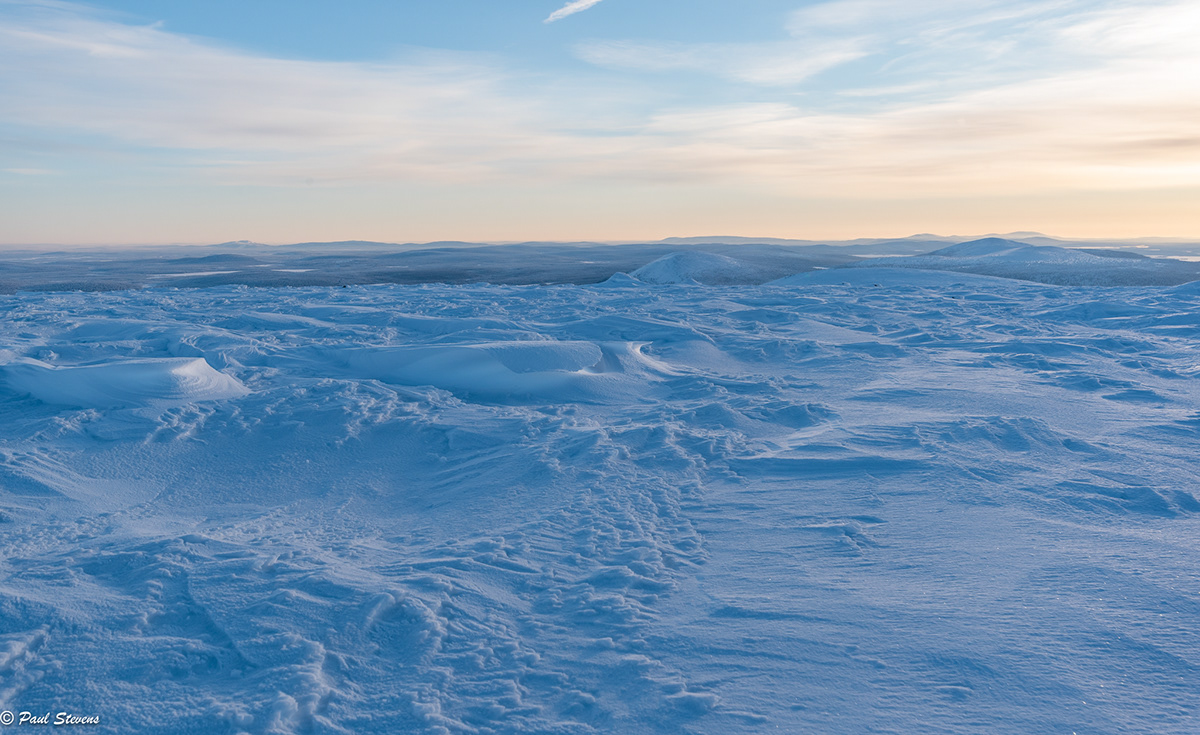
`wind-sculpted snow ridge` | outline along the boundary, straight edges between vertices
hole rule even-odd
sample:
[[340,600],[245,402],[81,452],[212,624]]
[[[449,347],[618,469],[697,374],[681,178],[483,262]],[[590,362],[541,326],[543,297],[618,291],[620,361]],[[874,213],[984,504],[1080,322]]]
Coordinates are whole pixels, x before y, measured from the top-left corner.
[[644,355],[639,344],[624,342],[602,342],[530,340],[487,343],[385,347],[345,350],[330,357],[344,360],[350,374],[400,385],[433,386],[476,400],[507,402],[519,401],[592,402],[605,400],[624,401],[639,393],[644,382],[670,374],[670,369]]
[[818,271],[771,286],[723,288],[617,279],[595,287],[387,286],[332,288],[163,290],[0,296],[0,412],[0,711],[100,716],[99,733],[1032,733],[1194,733],[1200,731],[1200,500],[1200,293],[1194,288],[1070,288],[933,270],[867,268]]
[[112,408],[162,402],[189,403],[230,398],[243,395],[248,391],[236,379],[216,371],[203,358],[152,358],[137,360],[121,360],[94,365],[59,367],[34,360],[25,360],[0,366],[0,375],[8,388],[50,404],[80,408]]
[[1168,286],[1200,280],[1200,263],[1164,258],[1149,258],[1128,251],[1029,245],[1023,242],[998,238],[987,238],[948,246],[924,255],[868,259],[846,266],[852,268],[906,268],[967,273],[1061,285],[1094,286]]

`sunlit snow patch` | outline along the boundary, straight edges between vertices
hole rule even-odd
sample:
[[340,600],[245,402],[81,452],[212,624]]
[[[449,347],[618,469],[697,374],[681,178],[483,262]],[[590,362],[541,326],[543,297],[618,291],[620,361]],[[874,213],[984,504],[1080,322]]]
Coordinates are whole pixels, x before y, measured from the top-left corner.
[[85,408],[115,408],[161,403],[182,403],[233,398],[248,394],[249,390],[234,378],[214,369],[203,358],[153,358],[82,366],[58,367],[32,360],[25,360],[0,367],[4,384],[14,392],[30,395],[47,404]]

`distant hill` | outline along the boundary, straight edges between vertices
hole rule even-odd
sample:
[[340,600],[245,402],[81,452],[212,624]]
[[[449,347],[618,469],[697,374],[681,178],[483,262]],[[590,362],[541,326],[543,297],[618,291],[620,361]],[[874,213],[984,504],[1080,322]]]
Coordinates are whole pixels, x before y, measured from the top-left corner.
[[975,274],[1063,285],[1100,285],[1123,286],[1146,285],[1176,285],[1200,279],[1200,263],[1168,258],[1150,258],[1136,252],[1030,244],[1022,241],[996,237],[990,237],[950,245],[923,255],[865,259],[849,265],[854,268],[900,268]]

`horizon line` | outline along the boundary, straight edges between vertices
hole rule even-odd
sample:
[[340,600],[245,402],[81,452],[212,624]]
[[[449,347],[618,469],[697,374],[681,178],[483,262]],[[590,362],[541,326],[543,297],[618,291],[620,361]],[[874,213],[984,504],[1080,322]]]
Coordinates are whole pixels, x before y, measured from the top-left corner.
[[364,239],[279,241],[267,242],[246,239],[217,242],[84,242],[0,243],[0,253],[6,251],[71,249],[110,249],[252,247],[276,248],[294,246],[323,246],[356,245],[419,247],[454,245],[477,246],[501,246],[539,244],[550,245],[593,245],[602,246],[668,244],[674,241],[680,244],[750,244],[760,243],[835,244],[868,241],[955,240],[961,242],[995,237],[1014,240],[1039,238],[1068,243],[1103,243],[1181,245],[1200,244],[1200,236],[1131,236],[1081,237],[1054,235],[1032,231],[1016,231],[1008,233],[962,234],[944,235],[926,232],[900,236],[865,236],[836,238],[732,235],[687,235],[650,238],[599,240],[585,239],[512,239],[480,240],[442,239],[422,241],[393,241]]

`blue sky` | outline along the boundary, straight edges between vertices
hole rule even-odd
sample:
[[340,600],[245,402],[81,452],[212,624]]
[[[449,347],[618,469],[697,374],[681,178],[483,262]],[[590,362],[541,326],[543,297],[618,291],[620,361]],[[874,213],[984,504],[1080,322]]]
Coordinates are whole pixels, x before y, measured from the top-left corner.
[[119,243],[371,239],[392,241],[565,239],[620,240],[708,234],[819,238],[1035,230],[1075,236],[1200,235],[1200,139],[1194,123],[1200,110],[1200,7],[1192,0],[965,0],[956,3],[882,0],[722,2],[657,0],[304,2],[0,0],[0,243]]
[[751,13],[732,3],[705,3],[692,0],[667,0],[658,3],[598,2],[586,8],[589,15],[556,25],[543,22],[570,2],[497,2],[493,0],[441,0],[437,2],[345,0],[339,3],[274,0],[189,2],[185,0],[127,0],[89,4],[124,14],[123,19],[133,23],[162,22],[170,31],[222,40],[252,50],[285,57],[353,61],[385,60],[405,45],[465,51],[487,51],[508,54],[514,62],[563,63],[573,59],[571,44],[597,36],[632,36],[689,41],[756,40],[780,34],[788,13],[798,7],[795,2],[759,2]]

